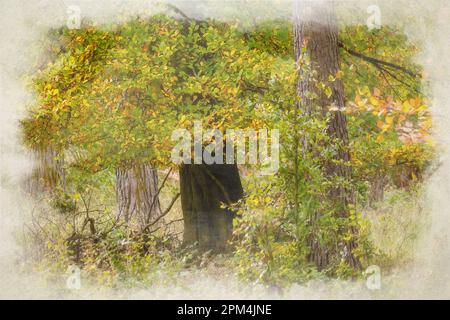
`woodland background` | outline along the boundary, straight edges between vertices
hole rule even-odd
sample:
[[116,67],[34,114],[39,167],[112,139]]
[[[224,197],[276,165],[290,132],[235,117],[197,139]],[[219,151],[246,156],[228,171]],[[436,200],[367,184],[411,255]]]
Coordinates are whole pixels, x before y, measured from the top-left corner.
[[[58,274],[74,264],[79,265],[93,283],[109,286],[133,286],[158,281],[161,268],[169,277],[187,269],[208,268],[237,275],[244,280],[282,287],[321,277],[358,278],[367,266],[375,264],[386,270],[410,263],[417,239],[427,219],[420,205],[422,183],[432,169],[435,149],[430,133],[432,123],[422,68],[413,62],[420,49],[420,43],[412,43],[400,29],[384,26],[370,31],[365,24],[348,26],[333,22],[326,26],[303,22],[301,12],[298,20],[269,20],[249,26],[249,20],[221,20],[188,16],[177,7],[169,6],[164,12],[150,17],[129,18],[124,22],[100,25],[84,20],[80,29],[54,28],[44,36],[35,70],[27,76],[27,81],[36,98],[29,108],[29,114],[21,123],[24,144],[36,158],[36,166],[24,185],[37,203],[21,241],[28,249],[32,268]],[[169,139],[173,128],[191,128],[192,122],[199,119],[207,126],[219,128],[275,128],[281,131],[281,169],[275,176],[257,176],[259,168],[251,166],[218,168],[203,166],[178,168],[169,159],[173,142]],[[328,53],[316,51],[298,39],[307,36],[329,49]],[[316,10],[332,17],[335,13],[327,6]],[[337,123],[343,135],[330,131],[330,123]],[[330,41],[328,35],[335,35],[338,28],[340,37]],[[211,219],[212,212],[221,218]]]

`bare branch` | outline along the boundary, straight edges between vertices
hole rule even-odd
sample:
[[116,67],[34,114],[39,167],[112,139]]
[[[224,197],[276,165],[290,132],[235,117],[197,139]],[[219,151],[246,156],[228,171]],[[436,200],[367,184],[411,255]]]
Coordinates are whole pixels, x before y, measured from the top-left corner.
[[176,201],[180,195],[180,193],[177,193],[170,203],[167,209],[158,217],[153,221],[145,226],[142,231],[143,232],[145,232],[149,228],[154,225],[161,219],[168,214]]
[[410,76],[416,78],[420,78],[420,75],[406,68],[390,62],[385,61],[375,58],[367,56],[361,53],[355,51],[349,48],[340,41],[339,40],[338,45],[338,46],[342,48],[347,52],[352,55],[372,64],[378,67],[380,67],[380,65],[392,68],[401,71]]

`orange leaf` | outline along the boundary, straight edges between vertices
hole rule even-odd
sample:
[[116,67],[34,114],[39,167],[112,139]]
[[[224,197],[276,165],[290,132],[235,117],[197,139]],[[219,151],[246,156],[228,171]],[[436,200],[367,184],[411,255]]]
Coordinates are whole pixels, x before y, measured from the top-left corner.
[[382,129],[384,125],[383,121],[379,120],[377,122],[377,127],[380,129]]

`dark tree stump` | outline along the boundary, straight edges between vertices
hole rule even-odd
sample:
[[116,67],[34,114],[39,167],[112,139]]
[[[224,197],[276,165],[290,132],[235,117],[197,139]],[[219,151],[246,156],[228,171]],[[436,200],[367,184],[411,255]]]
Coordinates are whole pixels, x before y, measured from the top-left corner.
[[202,164],[190,164],[180,166],[180,183],[181,199],[184,221],[184,234],[183,241],[184,245],[192,245],[196,243],[201,250],[211,250],[215,252],[221,252],[227,249],[227,244],[232,234],[232,223],[236,213],[226,208],[222,208],[222,204],[231,205],[243,197],[243,190],[239,175],[237,165],[233,164],[214,164],[210,165]]

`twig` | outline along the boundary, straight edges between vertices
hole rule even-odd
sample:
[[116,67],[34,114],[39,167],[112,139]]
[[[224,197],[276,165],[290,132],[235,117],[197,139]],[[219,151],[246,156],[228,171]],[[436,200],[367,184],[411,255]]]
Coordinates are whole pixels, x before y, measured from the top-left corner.
[[168,178],[172,171],[172,168],[170,168],[168,172],[164,178],[162,183],[157,192],[154,196],[148,213],[148,217],[149,217],[153,209],[154,205],[155,204],[157,199]]
[[168,214],[176,201],[180,195],[180,193],[177,193],[170,203],[167,209],[158,217],[153,221],[145,226],[142,230],[142,232],[144,232],[149,228],[154,225],[162,218]]

